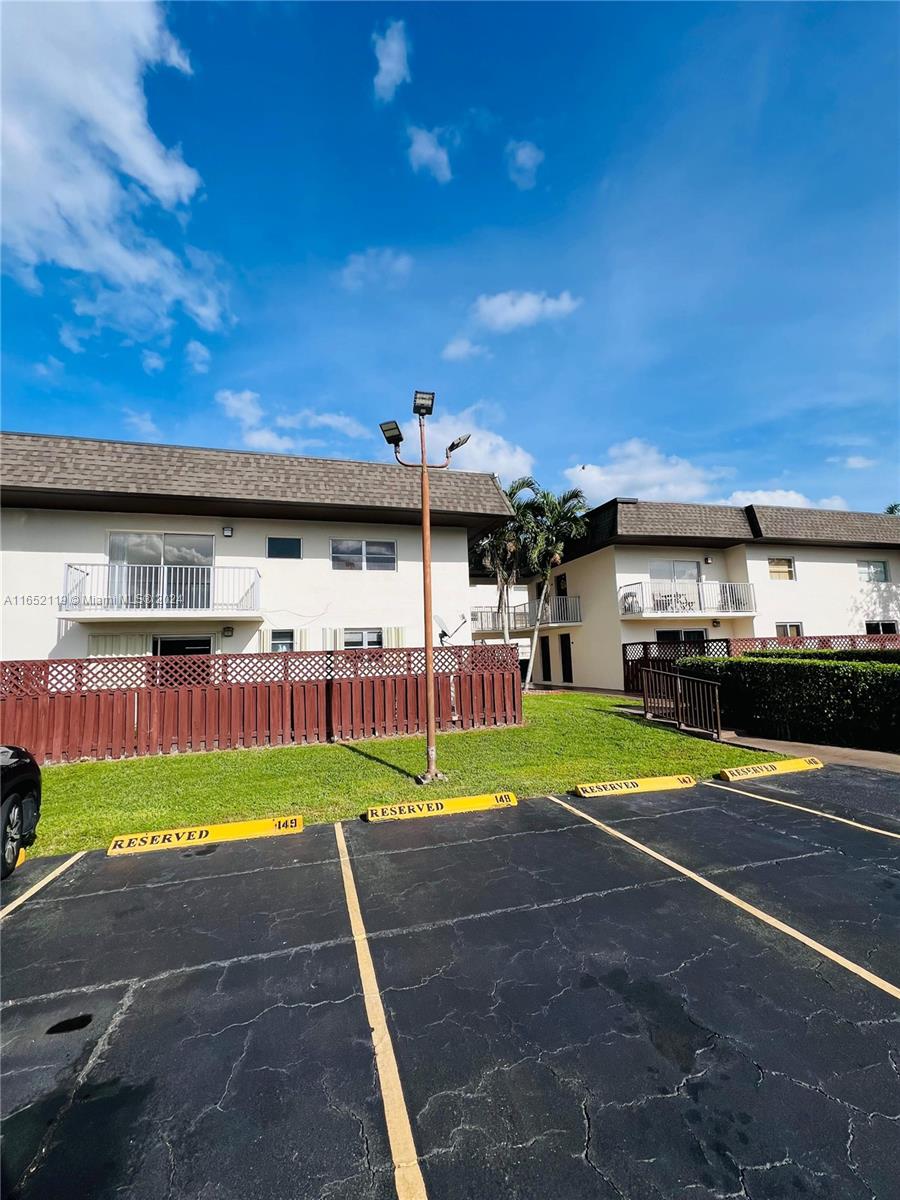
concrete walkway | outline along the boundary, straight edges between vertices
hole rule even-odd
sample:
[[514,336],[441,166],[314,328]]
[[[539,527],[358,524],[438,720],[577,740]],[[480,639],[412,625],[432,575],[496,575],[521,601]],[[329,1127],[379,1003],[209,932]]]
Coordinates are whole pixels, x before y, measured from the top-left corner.
[[900,774],[900,755],[889,752],[796,742],[739,735],[733,731],[723,730],[722,743],[730,745],[774,752],[794,757],[816,756],[827,764],[832,764],[871,768]]

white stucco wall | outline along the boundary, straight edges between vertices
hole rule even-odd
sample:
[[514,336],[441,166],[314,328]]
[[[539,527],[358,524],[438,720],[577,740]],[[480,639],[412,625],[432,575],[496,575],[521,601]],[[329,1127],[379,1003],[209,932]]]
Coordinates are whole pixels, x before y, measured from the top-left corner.
[[[260,628],[305,630],[306,649],[321,649],[326,632],[347,628],[402,628],[404,645],[423,644],[420,532],[416,527],[329,522],[295,522],[224,517],[181,517],[19,509],[5,509],[2,514],[2,658],[82,657],[88,653],[88,635],[125,632],[131,635],[221,634],[223,619],[159,615],[145,620],[61,621],[57,605],[63,586],[66,562],[106,563],[109,531],[136,530],[214,534],[216,566],[254,567],[260,571],[262,622],[228,619],[235,636],[221,639],[219,649],[236,652],[258,649]],[[433,528],[434,611],[454,628],[469,611],[469,582],[466,532],[461,528]],[[391,572],[337,571],[331,567],[330,538],[390,539],[397,543],[397,569]],[[302,560],[266,559],[266,536],[297,536],[303,539]],[[47,597],[47,601],[28,604],[11,602],[15,596]],[[470,642],[467,625],[453,641]],[[225,524],[235,529],[231,539],[221,536]]]
[[[801,622],[804,635],[851,633],[865,633],[866,620],[900,620],[900,552],[880,549],[763,545],[751,545],[744,548],[749,578],[756,590],[757,616],[754,622],[754,635],[774,636],[778,622]],[[858,580],[857,562],[868,559],[888,561],[889,582],[882,584],[863,584]],[[796,579],[790,581],[769,579],[768,558],[794,558]]]

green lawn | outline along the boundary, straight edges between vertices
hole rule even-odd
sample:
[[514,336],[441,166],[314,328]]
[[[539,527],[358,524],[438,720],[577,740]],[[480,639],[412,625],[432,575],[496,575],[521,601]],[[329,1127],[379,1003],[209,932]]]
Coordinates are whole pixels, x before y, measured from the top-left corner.
[[[324,822],[357,816],[370,804],[422,796],[412,777],[423,768],[424,738],[374,739],[360,743],[221,752],[45,767],[40,837],[29,855],[46,855],[107,846],[116,834],[273,815],[303,814],[307,822]],[[722,768],[773,756],[723,746],[634,720],[614,710],[624,702],[616,698],[586,693],[555,693],[525,697],[525,727],[447,734],[438,736],[438,764],[449,776],[447,783],[429,786],[428,796],[454,796],[509,789],[522,796],[569,789],[575,784],[621,778],[682,773],[708,777]]]

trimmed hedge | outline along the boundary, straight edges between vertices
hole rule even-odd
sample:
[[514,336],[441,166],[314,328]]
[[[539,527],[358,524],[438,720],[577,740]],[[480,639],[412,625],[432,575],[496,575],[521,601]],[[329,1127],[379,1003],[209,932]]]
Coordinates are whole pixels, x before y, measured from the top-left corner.
[[900,648],[895,647],[850,649],[800,649],[779,647],[770,649],[748,650],[743,652],[742,657],[762,658],[798,658],[831,661],[879,662],[893,664],[900,664]]
[[900,752],[900,665],[881,663],[766,656],[727,659],[691,658],[682,660],[678,668],[690,674],[719,682],[723,725],[739,730],[784,739]]

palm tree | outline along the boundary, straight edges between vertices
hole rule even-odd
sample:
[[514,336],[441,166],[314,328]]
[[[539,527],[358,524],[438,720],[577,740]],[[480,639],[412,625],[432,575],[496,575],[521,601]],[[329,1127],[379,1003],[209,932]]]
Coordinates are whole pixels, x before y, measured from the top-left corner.
[[900,516],[900,502],[894,502],[887,505],[884,511],[888,515]]
[[500,527],[483,536],[475,545],[475,559],[495,576],[498,590],[498,610],[501,616],[504,643],[509,643],[509,591],[517,582],[522,559],[522,550],[525,527],[523,512],[527,502],[523,497],[523,493],[529,491],[535,495],[539,490],[534,479],[526,476],[515,480],[504,490],[514,514]]
[[528,568],[540,581],[540,595],[536,609],[530,656],[525,681],[525,689],[530,688],[541,621],[546,603],[553,568],[561,564],[566,542],[582,536],[586,530],[585,513],[588,507],[581,489],[571,489],[557,495],[548,490],[538,489],[532,498],[526,501],[523,507],[523,516],[525,524],[525,559]]

